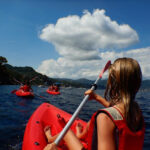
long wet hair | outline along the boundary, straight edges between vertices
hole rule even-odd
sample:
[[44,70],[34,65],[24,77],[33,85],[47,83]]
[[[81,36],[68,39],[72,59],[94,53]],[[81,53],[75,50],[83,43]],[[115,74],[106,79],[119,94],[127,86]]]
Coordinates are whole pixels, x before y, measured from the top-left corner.
[[125,113],[124,116],[126,120],[128,126],[132,131],[136,131],[140,129],[142,126],[142,115],[140,109],[138,105],[134,100],[135,100],[136,93],[137,93],[140,87],[142,79],[142,76],[141,69],[137,61],[131,58],[120,58],[116,60],[115,61],[110,67],[109,70],[109,75],[107,83],[107,85],[105,93],[105,98],[110,101],[110,106],[116,105],[117,104],[123,101]]

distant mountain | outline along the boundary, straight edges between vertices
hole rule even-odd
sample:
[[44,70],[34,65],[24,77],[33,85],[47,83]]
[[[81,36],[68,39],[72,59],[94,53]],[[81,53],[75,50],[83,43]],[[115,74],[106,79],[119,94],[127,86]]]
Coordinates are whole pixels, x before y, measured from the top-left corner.
[[[37,72],[31,67],[14,67],[8,64],[7,64],[0,66],[0,84],[20,84],[16,81],[23,83],[27,80],[31,80],[34,78],[36,79],[32,81],[31,84],[38,85],[50,85],[57,82],[58,83],[62,86],[66,87],[70,86],[79,88],[78,87],[90,88],[94,81],[83,78],[78,79],[74,80],[73,79],[57,78],[51,78],[47,76]],[[143,80],[141,87],[141,89],[149,89],[150,91],[150,80]],[[101,80],[98,85],[98,88],[103,89],[107,88],[106,87],[107,80]]]
[[94,82],[93,81],[86,79],[76,79],[78,80],[71,79],[67,79],[61,78],[63,79],[59,78],[55,79],[62,84],[60,85],[67,87],[69,86],[78,87],[76,88],[81,87],[87,88],[91,86],[90,85]]
[[[85,87],[91,87],[91,85],[93,85],[95,81],[86,79],[84,78],[79,79],[75,80],[75,82],[85,85],[87,86]],[[105,89],[106,87],[107,80],[101,80],[98,85],[97,87],[101,89]]]

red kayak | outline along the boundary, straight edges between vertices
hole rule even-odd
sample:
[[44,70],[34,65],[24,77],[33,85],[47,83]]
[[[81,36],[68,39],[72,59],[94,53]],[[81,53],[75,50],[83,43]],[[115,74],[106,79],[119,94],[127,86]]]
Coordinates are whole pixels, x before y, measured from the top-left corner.
[[61,93],[59,91],[55,92],[57,91],[51,91],[47,89],[46,92],[52,95],[59,95]]
[[18,96],[25,97],[34,97],[34,96],[33,92],[26,92],[21,89],[18,90],[14,93]]
[[[46,126],[50,126],[52,136],[57,134],[58,133],[62,130],[62,127],[59,121],[58,120],[57,115],[60,114],[62,118],[63,116],[67,122],[70,118],[71,116],[72,115],[52,105],[47,103],[44,103],[40,105],[32,115],[29,120],[26,127],[23,141],[22,150],[43,150],[44,147],[48,144],[47,141],[44,131],[44,129]],[[77,123],[81,123],[83,126],[84,129],[87,123],[86,122],[79,119],[76,119],[74,123],[72,124],[71,128],[75,134],[76,132],[76,127]],[[59,145],[59,150],[67,150],[67,148],[64,142],[62,140]],[[86,139],[82,139],[82,141],[81,141],[85,147],[86,148],[87,148],[87,144]]]

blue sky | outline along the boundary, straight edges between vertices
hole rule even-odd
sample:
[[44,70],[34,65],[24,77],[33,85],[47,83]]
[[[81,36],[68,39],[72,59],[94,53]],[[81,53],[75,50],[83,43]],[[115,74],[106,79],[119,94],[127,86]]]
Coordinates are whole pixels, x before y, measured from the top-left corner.
[[[8,63],[15,66],[30,66],[42,73],[52,77],[59,77],[76,78],[85,77],[91,79],[95,78],[98,72],[105,64],[108,59],[114,60],[115,59],[123,56],[128,57],[132,57],[138,60],[141,66],[145,78],[150,78],[150,69],[148,65],[150,62],[149,58],[150,56],[150,21],[149,17],[150,11],[150,1],[146,0],[125,0],[127,1],[119,0],[76,0],[2,0],[0,2],[0,55],[5,57],[8,59]],[[104,39],[102,41],[98,40],[99,41],[91,40],[97,37],[93,36],[99,32],[98,38],[99,37]],[[100,21],[97,26],[97,21],[93,20],[94,16],[99,18]],[[116,38],[111,41],[110,37],[114,37]],[[95,29],[100,28],[101,32]],[[89,30],[83,32],[85,28]],[[85,26],[82,28],[82,22]],[[109,30],[112,34],[108,33]],[[87,20],[83,19],[87,17]]]

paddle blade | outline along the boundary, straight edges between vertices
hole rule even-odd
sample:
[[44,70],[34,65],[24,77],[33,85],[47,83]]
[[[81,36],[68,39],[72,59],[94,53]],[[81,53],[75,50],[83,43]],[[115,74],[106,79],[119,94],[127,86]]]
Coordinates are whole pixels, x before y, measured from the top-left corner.
[[14,90],[10,92],[12,93],[13,94],[18,90]]
[[110,59],[106,64],[104,68],[101,72],[99,76],[99,78],[102,78],[103,73],[108,69],[111,64],[111,63]]

